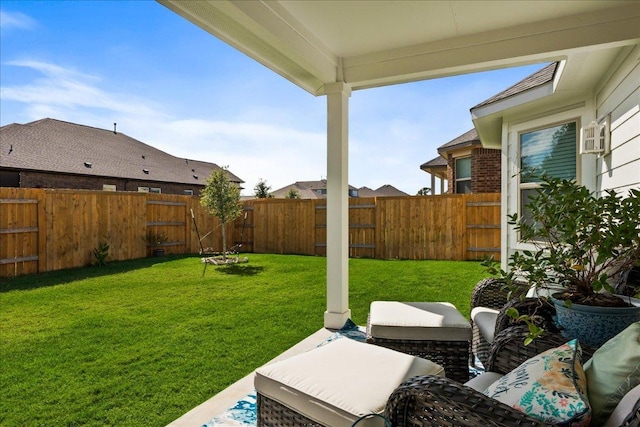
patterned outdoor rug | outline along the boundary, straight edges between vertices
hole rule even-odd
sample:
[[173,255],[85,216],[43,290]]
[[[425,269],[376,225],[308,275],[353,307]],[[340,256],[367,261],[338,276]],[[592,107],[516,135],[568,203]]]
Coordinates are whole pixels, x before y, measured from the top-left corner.
[[[252,391],[221,415],[217,416],[207,423],[202,425],[202,427],[256,427],[256,392]],[[366,332],[364,327],[359,327],[349,319],[342,329],[341,329],[319,344],[318,346],[324,345],[337,339],[348,338],[363,342],[366,340]],[[470,372],[472,378],[476,376],[482,371],[470,366]]]

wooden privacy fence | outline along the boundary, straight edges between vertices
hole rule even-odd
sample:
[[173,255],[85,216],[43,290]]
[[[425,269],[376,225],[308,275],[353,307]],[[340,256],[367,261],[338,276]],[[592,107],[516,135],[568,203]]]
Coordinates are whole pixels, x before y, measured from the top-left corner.
[[[218,220],[206,212],[195,197],[144,193],[38,189],[0,188],[0,277],[71,268],[89,265],[94,259],[93,251],[102,241],[110,245],[108,260],[125,260],[149,256],[152,250],[146,241],[147,232],[162,232],[169,239],[162,245],[168,254],[199,253],[199,244],[191,215],[192,208],[198,225],[208,236],[202,239],[203,245],[217,251],[221,251],[220,225]],[[233,225],[229,225],[229,241],[233,242]]]
[[[222,251],[220,222],[202,208],[197,197],[145,193],[39,189],[0,188],[0,278],[88,265],[94,260],[93,250],[103,241],[110,245],[108,260],[124,260],[149,256],[152,250],[144,239],[148,232],[161,232],[169,238],[163,245],[168,254],[198,253],[202,244],[206,251]],[[350,199],[349,218],[349,256],[388,259],[478,260],[489,254],[499,258],[500,244],[500,194],[479,194]],[[245,214],[227,227],[228,245],[242,243],[242,252],[319,255],[326,256],[326,200],[261,199],[244,202]]]
[[[354,257],[363,257],[383,259],[479,260],[491,254],[498,261],[500,257],[500,193],[485,194],[360,198],[349,199],[349,256]],[[244,207],[253,212],[253,251],[263,253],[326,255],[326,200],[263,199],[246,202]]]

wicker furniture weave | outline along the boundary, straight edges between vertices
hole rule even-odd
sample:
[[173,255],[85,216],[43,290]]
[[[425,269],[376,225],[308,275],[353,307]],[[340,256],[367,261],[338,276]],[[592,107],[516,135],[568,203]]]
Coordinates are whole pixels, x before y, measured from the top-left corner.
[[386,417],[390,419],[393,426],[409,426],[413,427],[424,426],[440,427],[515,426],[539,427],[547,425],[468,387],[447,378],[439,378],[431,376],[416,377],[402,384],[390,397],[385,412]]
[[[471,310],[477,307],[483,307],[500,310],[509,302],[509,295],[512,299],[517,299],[526,294],[530,286],[524,283],[515,285],[515,289],[509,294],[510,290],[506,288],[505,281],[495,278],[486,278],[477,283],[472,293],[471,302]],[[472,332],[471,354],[477,357],[484,364],[487,360],[491,344],[484,338],[475,324],[471,320]],[[472,364],[475,361],[471,360]]]
[[[390,396],[384,413],[391,421],[393,426],[431,426],[435,427],[458,426],[545,426],[549,425],[528,416],[481,393],[447,378],[439,378],[431,376],[413,377],[404,383]],[[524,339],[529,330],[523,325],[516,325],[507,328],[498,333],[491,348],[487,370],[504,374],[508,373],[530,358],[544,351],[559,346],[567,341],[558,333],[547,333],[535,340],[528,346],[524,346]],[[592,356],[593,349],[583,347],[583,362]],[[640,409],[636,408],[636,424],[629,423],[624,426],[638,426],[637,422],[640,418]]]
[[282,404],[257,392],[257,427],[296,426],[321,427],[331,427],[318,424],[306,417]]
[[[515,325],[504,329],[497,334],[491,348],[490,354],[485,369],[487,371],[505,374],[513,370],[527,360],[549,349],[554,348],[566,343],[568,340],[559,333],[546,332],[527,345],[524,344],[524,340],[528,333],[528,329],[526,325]],[[582,345],[582,361],[583,363],[590,359],[595,349]]]
[[469,380],[469,341],[449,341],[427,340],[412,340],[388,339],[372,337],[370,331],[370,325],[367,321],[367,328],[366,341],[371,344],[377,345],[415,356],[428,359],[444,367],[446,376],[456,381],[464,383]]

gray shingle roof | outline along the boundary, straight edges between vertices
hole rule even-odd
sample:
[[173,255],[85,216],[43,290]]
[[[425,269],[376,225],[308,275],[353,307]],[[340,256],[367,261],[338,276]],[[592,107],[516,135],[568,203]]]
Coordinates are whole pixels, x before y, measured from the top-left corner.
[[450,151],[455,148],[460,148],[473,145],[475,144],[480,145],[481,143],[475,128],[473,128],[463,134],[439,147],[438,150],[439,153]]
[[[47,118],[26,124],[10,124],[0,128],[0,167],[9,168],[134,179],[153,181],[205,185],[206,179],[213,170],[220,170],[219,166],[212,163],[176,157],[139,141],[122,133]],[[241,179],[229,172],[230,181],[242,183]]]
[[358,188],[358,197],[362,198],[373,197],[381,197],[404,196],[408,196],[408,194],[398,189],[391,185],[387,184],[382,186],[375,190],[365,186]]
[[423,163],[420,167],[421,169],[430,168],[441,167],[446,169],[448,165],[447,160],[441,156],[439,156],[427,162]]
[[[387,184],[382,186],[375,190],[379,197],[381,195],[384,196],[407,196],[408,194],[400,190],[389,184]],[[362,197],[361,194],[360,197]]]
[[549,82],[553,80],[558,63],[555,62],[548,65],[512,86],[477,105],[471,108],[471,110],[494,103],[507,98],[537,87]]
[[368,187],[365,186],[358,188],[358,197],[362,198],[375,197],[379,196],[380,195],[376,193],[376,191]]

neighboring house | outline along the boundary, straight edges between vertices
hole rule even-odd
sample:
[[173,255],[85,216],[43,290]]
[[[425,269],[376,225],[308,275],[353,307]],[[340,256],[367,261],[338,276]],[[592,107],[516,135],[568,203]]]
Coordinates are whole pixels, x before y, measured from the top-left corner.
[[[198,195],[212,171],[221,170],[216,164],[176,157],[141,142],[115,130],[107,130],[47,118],[25,124],[12,124],[0,127],[0,187],[61,188],[118,191],[139,191],[176,194]],[[230,180],[240,185],[244,181],[229,172]]]
[[[323,179],[318,181],[299,181],[281,188],[270,193],[275,198],[285,198],[292,190],[298,193],[298,198],[303,199],[315,199],[326,198],[327,190],[327,181]],[[349,185],[348,191],[349,197],[358,197],[358,188]]]
[[[526,201],[540,184],[536,176],[525,172],[530,168],[558,177],[575,180],[597,194],[610,190],[625,193],[632,189],[640,189],[640,43],[611,51],[592,52],[588,55],[569,55],[568,60],[550,64],[522,81],[489,99],[471,108],[473,121],[484,147],[500,149],[502,153],[502,259],[504,263],[514,251],[530,248],[519,241],[517,232],[507,221],[507,216],[513,214],[526,215]],[[585,133],[592,128],[596,130],[596,145],[589,144]]]
[[483,148],[475,128],[467,132],[439,147],[438,149],[439,157],[421,165],[420,168],[432,175],[432,192],[434,188],[434,176],[440,178],[442,184],[445,178],[449,183],[447,192],[451,194],[480,193],[493,193],[500,192],[501,186],[501,150]]
[[387,184],[380,187],[375,190],[373,190],[365,186],[358,188],[358,197],[382,197],[405,196],[410,195],[406,193],[389,184]]
[[[274,191],[269,194],[275,198],[285,198],[292,190],[298,193],[298,198],[303,199],[317,199],[326,198],[327,192],[327,180],[320,180],[318,181],[299,181]],[[348,190],[349,197],[377,197],[400,196],[406,196],[407,194],[390,185],[383,185],[375,191],[367,187],[356,188],[356,187],[349,185]]]
[[444,194],[446,190],[445,188],[445,184],[448,178],[448,162],[443,156],[439,156],[421,165],[419,168],[431,175],[431,186],[429,187],[431,190],[431,194],[436,194],[436,178],[440,179],[439,180],[440,186],[439,194]]

